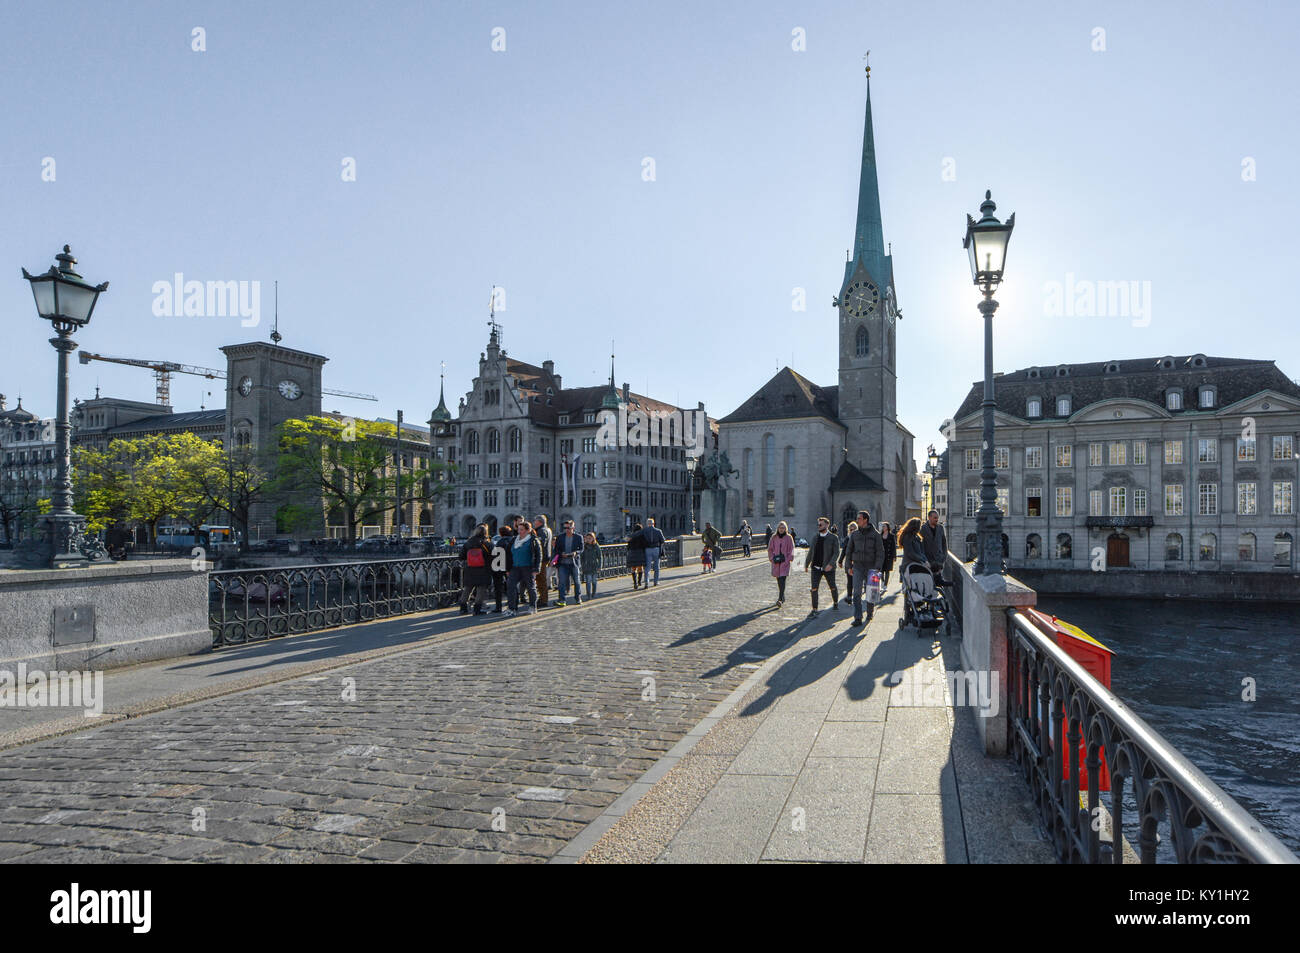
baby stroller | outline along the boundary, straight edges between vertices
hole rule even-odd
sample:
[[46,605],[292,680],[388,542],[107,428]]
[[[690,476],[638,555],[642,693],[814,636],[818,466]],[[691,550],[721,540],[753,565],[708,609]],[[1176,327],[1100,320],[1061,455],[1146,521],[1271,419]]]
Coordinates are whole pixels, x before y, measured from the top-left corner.
[[924,635],[925,631],[946,627],[947,620],[944,600],[937,590],[933,574],[927,566],[916,562],[903,567],[901,580],[904,597],[904,612],[899,624],[900,629],[908,625],[915,625],[919,635]]

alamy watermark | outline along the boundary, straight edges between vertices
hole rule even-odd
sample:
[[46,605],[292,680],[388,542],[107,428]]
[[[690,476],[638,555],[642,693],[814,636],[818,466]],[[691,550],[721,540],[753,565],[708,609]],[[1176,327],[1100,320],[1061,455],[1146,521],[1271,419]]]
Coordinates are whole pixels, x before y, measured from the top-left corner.
[[621,406],[617,414],[607,410],[602,413],[595,444],[600,447],[625,446],[686,447],[688,456],[698,456],[703,453],[708,426],[706,413],[703,409],[672,411],[629,411]]
[[1000,709],[999,691],[1000,679],[998,671],[980,670],[959,670],[945,671],[941,674],[936,669],[908,670],[896,672],[890,681],[891,693],[891,704],[916,707],[932,706],[939,707],[948,705],[950,700],[953,707],[977,707],[980,717],[987,718],[996,717]]
[[82,708],[86,718],[103,715],[103,671],[45,671],[37,669],[29,670],[26,663],[19,663],[16,670],[0,669],[0,708]]
[[1053,280],[1044,283],[1044,314],[1049,317],[1130,317],[1134,327],[1145,327],[1151,324],[1151,282],[1134,280],[1105,281],[1077,280],[1073,273],[1067,273],[1063,282]]
[[254,280],[206,281],[186,280],[182,272],[176,272],[171,282],[161,280],[154,282],[151,289],[154,296],[151,312],[158,317],[216,317],[239,316],[243,327],[256,327],[260,322],[260,281]]

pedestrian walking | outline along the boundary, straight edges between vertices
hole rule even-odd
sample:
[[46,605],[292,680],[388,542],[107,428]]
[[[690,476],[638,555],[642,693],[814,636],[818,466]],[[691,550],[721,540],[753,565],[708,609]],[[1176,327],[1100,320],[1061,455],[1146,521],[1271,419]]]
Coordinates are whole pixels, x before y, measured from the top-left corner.
[[751,552],[753,532],[747,521],[742,521],[741,527],[739,533],[743,549],[744,556],[749,559],[752,555],[752,550]]
[[563,533],[555,539],[554,547],[558,578],[558,593],[557,606],[564,608],[570,581],[572,584],[575,604],[582,605],[579,581],[582,554],[584,549],[582,537],[575,533],[573,520],[566,520],[563,526]]
[[[898,539],[902,552],[900,564],[900,575],[906,584],[904,574],[908,566],[916,565],[930,569],[930,560],[925,548],[924,527],[918,518],[912,518],[906,522],[898,534]],[[913,620],[905,599],[904,608],[904,625],[912,624]]]
[[888,521],[882,521],[880,532],[881,539],[884,546],[884,560],[882,570],[883,575],[882,588],[887,587],[894,562],[896,557],[897,545],[897,537]]
[[721,557],[721,549],[720,545],[721,533],[711,523],[706,521],[705,529],[702,533],[702,541],[704,546],[712,551],[712,564],[715,568]]
[[[509,571],[509,607],[508,614],[513,615],[518,611],[534,612],[537,606],[538,593],[536,587],[538,572],[542,567],[541,543],[533,533],[531,523],[522,520],[519,524],[519,531],[511,546],[511,567]],[[521,588],[527,598],[527,606],[521,606]]]
[[942,576],[946,560],[947,548],[945,531],[939,520],[939,515],[937,511],[932,509],[927,515],[927,522],[921,526],[919,531],[928,563],[937,576]]
[[646,556],[646,545],[643,533],[644,527],[638,522],[632,526],[632,533],[628,540],[626,562],[631,575],[635,590],[643,587]]
[[702,568],[702,573],[706,574],[713,571],[713,553],[711,549],[703,546],[700,557]]
[[[846,544],[846,563],[851,562],[853,569],[853,581],[852,588],[854,615],[853,626],[863,626],[862,592],[869,582],[871,572],[880,570],[883,563],[884,549],[879,533],[871,523],[869,513],[861,509],[858,513],[857,528]],[[874,614],[874,605],[869,600],[866,621],[870,621]]]
[[846,594],[843,602],[847,605],[852,603],[852,582],[853,571],[852,562],[846,560],[847,550],[847,543],[857,528],[857,524],[854,520],[847,524],[845,537],[838,560],[839,565],[846,570]]
[[778,594],[777,607],[783,606],[787,579],[791,567],[794,550],[793,539],[788,532],[787,524],[782,520],[777,527],[776,533],[768,544],[768,554],[772,576],[777,579],[778,587]]
[[541,547],[541,565],[536,575],[537,601],[537,608],[544,608],[548,606],[549,600],[549,569],[551,564],[554,535],[547,524],[547,517],[543,515],[538,515],[533,522],[534,536]]
[[596,596],[599,573],[601,569],[602,561],[601,549],[594,532],[590,532],[585,535],[581,558],[581,570],[586,590],[586,596],[589,601]]
[[660,574],[660,563],[662,548],[666,540],[664,534],[656,526],[653,518],[648,518],[643,534],[645,542],[646,573],[648,586],[651,571],[653,571],[653,585],[657,587]]
[[835,574],[840,547],[838,536],[833,532],[829,518],[819,516],[817,533],[806,551],[804,567],[805,571],[811,571],[811,608],[809,616],[815,618],[818,614],[819,593],[821,579],[826,578],[831,594],[831,611],[838,611],[839,598]]
[[773,533],[773,529],[770,523],[765,526],[764,545],[765,549],[770,543]]

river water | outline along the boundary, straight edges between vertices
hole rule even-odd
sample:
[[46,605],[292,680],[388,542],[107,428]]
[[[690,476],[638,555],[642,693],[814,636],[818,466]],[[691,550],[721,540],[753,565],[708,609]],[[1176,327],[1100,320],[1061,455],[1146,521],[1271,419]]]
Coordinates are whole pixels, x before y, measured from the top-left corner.
[[[1073,596],[1043,596],[1038,608],[1077,625],[1114,651],[1111,690],[1290,848],[1300,855],[1300,606],[1149,600],[1106,600]],[[1256,701],[1243,701],[1243,679],[1255,679]]]

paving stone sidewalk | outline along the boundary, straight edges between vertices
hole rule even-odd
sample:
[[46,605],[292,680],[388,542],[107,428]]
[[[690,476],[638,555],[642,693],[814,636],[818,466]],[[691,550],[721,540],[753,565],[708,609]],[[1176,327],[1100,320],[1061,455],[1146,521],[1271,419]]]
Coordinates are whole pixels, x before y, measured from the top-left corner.
[[471,635],[211,699],[12,748],[0,755],[0,860],[27,862],[253,861],[539,861],[551,857],[595,819],[765,660],[794,639],[803,617],[795,607],[774,611],[774,589],[763,560],[724,572],[586,606],[551,610],[505,625],[486,625]]
[[[985,759],[976,736],[976,707],[956,705],[944,671],[960,668],[959,640],[900,628],[901,595],[894,584],[868,627],[852,628],[847,606],[808,621],[797,643],[768,663],[741,700],[692,747],[648,786],[622,799],[560,858],[597,862],[647,862],[1054,863],[1052,852],[1039,831],[1028,788],[1005,759]],[[800,593],[792,578],[792,605],[808,608],[807,588]]]

